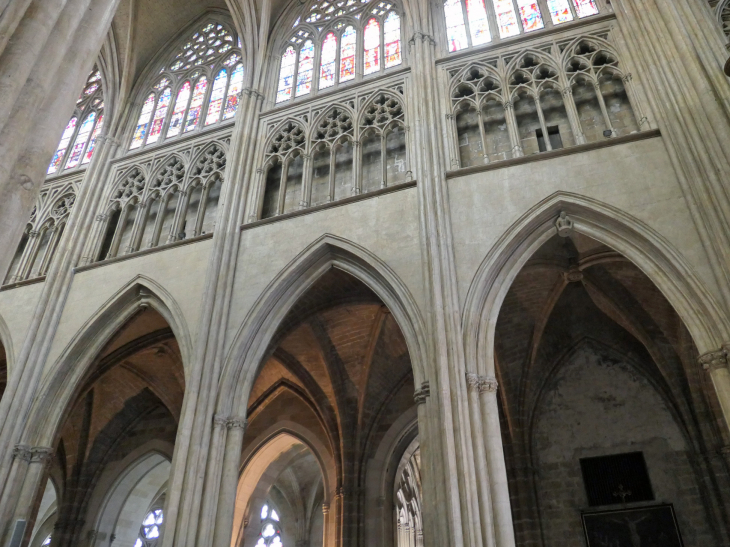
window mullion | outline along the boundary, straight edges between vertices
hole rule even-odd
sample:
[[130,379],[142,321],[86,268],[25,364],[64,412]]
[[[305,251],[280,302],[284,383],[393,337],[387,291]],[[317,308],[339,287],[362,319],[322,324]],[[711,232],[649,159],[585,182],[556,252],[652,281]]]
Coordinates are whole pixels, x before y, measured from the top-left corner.
[[[540,10],[543,22],[544,29],[548,29],[555,26],[552,21],[552,15],[549,9],[547,4],[547,0],[537,0],[538,8]],[[571,0],[569,0],[569,4]]]
[[519,34],[524,34],[525,32],[522,19],[522,15],[517,0],[511,0],[515,11],[515,14],[519,30]]
[[467,38],[468,47],[473,47],[472,38],[469,19],[468,12],[466,4],[467,0],[460,0],[460,4]]
[[207,80],[206,90],[204,95],[203,100],[201,107],[201,111],[197,125],[194,130],[200,129],[204,128],[204,122],[207,117],[210,99],[212,95],[215,79],[220,68],[218,66],[216,71],[216,69],[211,71],[212,73]]
[[499,26],[493,0],[484,0],[485,4],[485,8],[487,15],[490,33],[491,38],[494,43],[498,43],[501,39],[499,30]]
[[145,148],[151,127],[153,122],[161,92],[155,95],[155,99],[153,107],[150,115],[148,119],[147,126],[145,132],[144,138],[139,148]]
[[[315,43],[313,59],[312,75],[311,94],[316,94],[319,89],[319,78],[321,70],[321,55],[323,39],[320,35]],[[325,36],[326,39],[326,33]]]
[[[379,34],[380,46],[378,54],[379,64],[379,72],[384,74],[385,68],[385,44],[384,40],[385,26],[385,18],[381,14],[380,18],[376,18],[379,24]],[[387,16],[387,12],[383,15]]]
[[[175,108],[176,107],[179,90],[182,86],[181,84],[178,89],[174,88],[171,80],[170,90],[171,88],[171,93],[170,102],[168,106],[168,110],[165,117],[162,128],[159,141],[161,143],[165,141],[170,122]],[[182,83],[184,86],[184,81]]]
[[295,57],[293,74],[292,81],[292,90],[291,95],[292,101],[295,97],[296,99],[297,83],[299,68],[299,64],[300,50],[304,43],[303,41],[301,46],[295,50]]

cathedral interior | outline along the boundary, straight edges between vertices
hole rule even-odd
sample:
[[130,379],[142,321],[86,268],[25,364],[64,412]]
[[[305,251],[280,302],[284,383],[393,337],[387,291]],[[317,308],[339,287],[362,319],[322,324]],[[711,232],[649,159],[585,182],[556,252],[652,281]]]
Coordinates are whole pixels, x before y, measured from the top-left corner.
[[0,0],[0,547],[730,547],[730,0]]

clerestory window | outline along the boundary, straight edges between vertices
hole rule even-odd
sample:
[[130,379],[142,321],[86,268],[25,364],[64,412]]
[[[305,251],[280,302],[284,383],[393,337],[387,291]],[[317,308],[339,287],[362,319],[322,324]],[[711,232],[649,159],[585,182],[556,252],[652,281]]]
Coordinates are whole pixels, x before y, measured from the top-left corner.
[[256,547],[283,547],[281,536],[280,518],[276,510],[267,503],[262,507],[260,516],[261,518],[261,527]]
[[162,529],[164,521],[164,517],[162,509],[154,509],[147,514],[140,529],[139,535],[133,547],[155,547],[158,543],[158,541],[162,534]]
[[60,142],[47,170],[47,175],[53,175],[68,169],[83,167],[90,162],[103,128],[103,93],[101,75],[98,69],[94,66],[77,101],[74,112],[62,134]]
[[208,22],[191,35],[162,69],[152,87],[144,97],[129,148],[132,150],[158,143],[207,127],[214,126],[235,116],[240,100],[244,76],[240,43],[224,24]]
[[[444,0],[444,9],[448,51],[455,52],[469,47],[480,46],[493,40],[490,31],[490,20],[493,28],[497,30],[499,39],[503,39],[545,28],[545,16],[537,0],[486,0],[489,4],[485,4],[485,0]],[[551,24],[555,25],[598,14],[599,10],[595,0],[546,0],[548,14]]]
[[296,97],[304,96],[370,75],[381,73],[402,63],[401,17],[390,2],[379,0],[318,0],[310,7],[303,21],[297,20],[294,25],[294,31],[284,47],[281,58],[276,99],[276,103],[282,103]]

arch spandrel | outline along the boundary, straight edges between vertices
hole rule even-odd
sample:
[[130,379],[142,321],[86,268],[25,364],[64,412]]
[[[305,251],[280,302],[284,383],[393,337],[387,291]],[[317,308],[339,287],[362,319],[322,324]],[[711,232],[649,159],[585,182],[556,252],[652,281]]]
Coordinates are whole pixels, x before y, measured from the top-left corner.
[[556,193],[541,202],[519,218],[498,240],[481,263],[470,284],[465,303],[462,322],[465,339],[466,363],[473,363],[479,374],[495,375],[494,337],[497,319],[503,301],[516,276],[535,251],[557,233],[556,221],[562,212],[572,220],[572,230],[590,237],[622,254],[648,276],[678,313],[691,334],[700,354],[719,348],[728,338],[730,327],[717,301],[704,284],[682,254],[657,232],[636,218],[613,207],[585,197],[567,193]]
[[288,312],[315,281],[332,268],[340,269],[360,281],[377,295],[392,313],[405,338],[412,364],[415,384],[419,385],[427,379],[426,368],[426,335],[425,324],[417,304],[408,288],[389,266],[369,251],[350,241],[327,234],[321,237],[311,244],[274,277],[254,303],[236,334],[225,358],[221,389],[218,395],[218,414],[245,416],[249,395],[272,337]]
[[[23,437],[29,445],[51,446],[59,426],[66,415],[66,411],[79,388],[90,373],[90,368],[102,350],[122,327],[139,312],[149,308],[157,312],[169,326],[179,346],[184,374],[189,378],[191,373],[190,368],[193,356],[193,342],[185,315],[176,300],[162,285],[144,275],[137,275],[109,298],[82,324],[70,338],[64,338],[61,330],[49,357],[44,376]],[[54,348],[63,344],[64,340],[68,340],[54,359]],[[54,419],[48,420],[49,415]]]

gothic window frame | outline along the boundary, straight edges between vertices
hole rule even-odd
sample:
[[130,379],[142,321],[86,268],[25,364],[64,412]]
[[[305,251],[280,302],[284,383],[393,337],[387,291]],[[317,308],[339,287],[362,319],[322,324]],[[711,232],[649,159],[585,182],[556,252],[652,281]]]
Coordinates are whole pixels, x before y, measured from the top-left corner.
[[[163,508],[160,504],[156,504],[147,511],[140,527],[139,533],[134,545],[134,547],[155,547],[159,544],[164,532],[164,528],[165,522]],[[148,530],[151,534],[156,527],[158,536],[153,537],[149,537]],[[151,517],[154,522],[149,521]]]
[[[214,130],[234,123],[247,75],[241,41],[235,28],[226,15],[217,13],[207,15],[185,28],[171,45],[166,45],[146,70],[146,76],[139,79],[142,83],[135,94],[136,99],[130,115],[128,136],[125,149],[126,153],[133,153],[174,142],[193,134]],[[216,47],[230,46],[227,50],[210,53],[210,48],[201,56],[191,48],[195,47],[194,41],[201,37],[207,41],[206,35],[212,30],[226,33]],[[212,95],[215,91],[216,78],[224,69],[226,74],[216,121],[208,123]],[[167,89],[170,90],[168,103],[154,142],[149,142],[151,130],[157,115],[161,98]],[[206,82],[197,119],[188,129],[192,104],[195,99],[196,86],[204,77]],[[178,106],[178,96],[187,83],[189,88],[179,122],[178,130],[173,134],[169,134],[171,122]],[[144,134],[140,141],[136,139],[142,121],[141,116],[145,103],[150,97],[154,98],[152,108],[144,128]],[[233,114],[227,117],[226,110],[232,98],[235,104]],[[240,70],[238,77],[234,87],[234,75]]]
[[[259,531],[255,547],[282,547],[283,543],[282,538],[282,533],[280,520],[280,512],[270,501],[266,501],[262,506],[259,514],[260,520]],[[267,536],[269,527],[273,528],[273,533]],[[276,541],[278,537],[278,544]]]
[[[98,148],[99,142],[103,132],[104,100],[104,76],[96,63],[88,76],[74,108],[74,112],[69,118],[47,170],[46,175],[47,179],[69,174],[87,168],[90,163],[92,156],[87,156],[91,147],[91,153]],[[92,115],[94,116],[94,120],[81,147],[76,165],[70,167],[69,163],[84,123]],[[53,164],[59,151],[69,125],[74,118],[76,121],[62,154],[59,165],[52,171]]]
[[[505,40],[517,39],[558,26],[562,27],[609,13],[603,0],[591,0],[595,5],[596,13],[580,16],[576,3],[585,0],[562,0],[563,3],[567,4],[569,19],[556,22],[550,7],[552,2],[561,2],[561,0],[533,0],[531,3],[535,5],[541,21],[541,26],[530,29],[525,28],[521,7],[530,0],[504,0],[511,5],[516,32],[505,36],[500,30],[500,22],[496,10],[496,0],[440,0],[439,26],[444,37],[441,43],[445,55],[451,55],[469,50],[493,46]],[[483,7],[486,13],[489,38],[482,43],[474,44],[474,37],[471,26],[474,21],[470,21],[467,5],[469,1],[483,2]],[[462,47],[454,48],[450,46],[449,28],[447,24],[446,8],[449,3],[458,4],[461,8],[462,21],[461,26],[466,43]]]
[[[308,6],[307,11],[296,20],[286,39],[276,51],[278,58],[276,68],[272,102],[276,106],[290,105],[299,100],[316,96],[321,92],[330,92],[369,79],[378,77],[408,65],[407,52],[404,46],[405,26],[405,14],[401,6],[393,0],[374,0],[359,2],[355,0],[348,0],[347,4],[354,5],[349,11],[324,20],[323,25],[316,25],[317,21],[306,21],[318,14],[326,18],[316,7],[330,0],[318,0]],[[366,27],[373,18],[379,24],[378,69],[365,75],[365,62],[364,35]],[[392,12],[399,18],[399,46],[400,62],[386,68],[385,21]],[[350,26],[355,29],[355,76],[341,82],[342,75],[341,70],[342,36]],[[307,93],[297,94],[296,90],[300,64],[300,54],[307,40],[312,40],[314,47],[311,86]],[[334,67],[334,82],[324,88],[320,88],[323,43],[330,33],[334,33],[336,39]],[[287,98],[279,100],[282,63],[285,54],[290,47],[294,49],[293,72],[291,78],[290,91]]]
[[726,40],[730,40],[730,0],[721,0],[717,5],[715,9],[715,13],[716,17],[724,36]]

